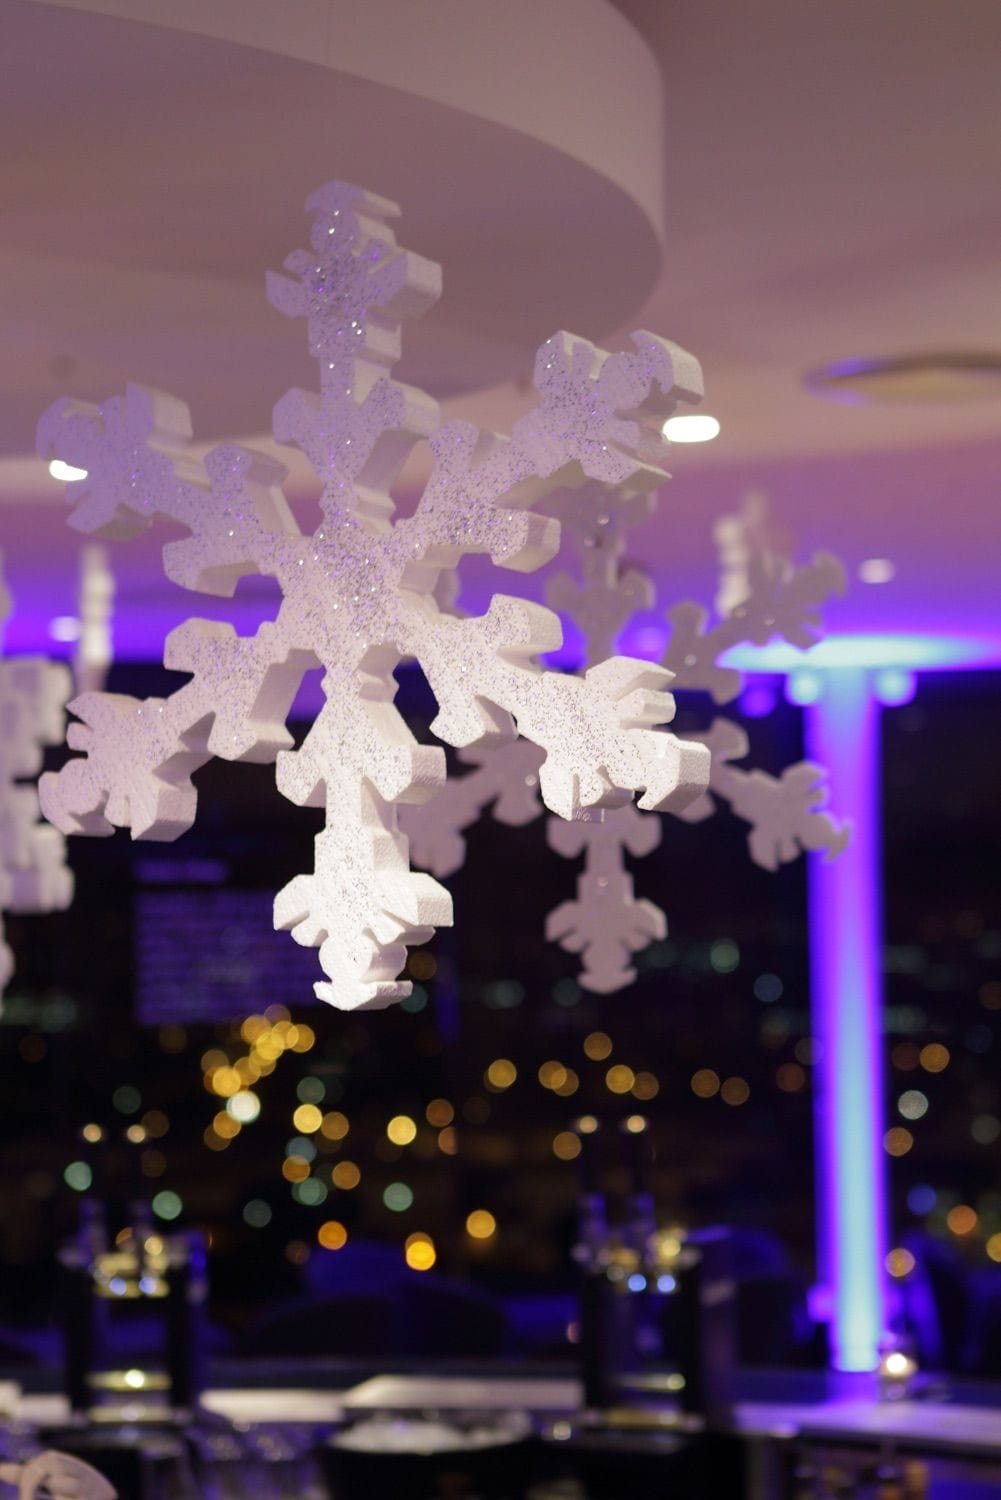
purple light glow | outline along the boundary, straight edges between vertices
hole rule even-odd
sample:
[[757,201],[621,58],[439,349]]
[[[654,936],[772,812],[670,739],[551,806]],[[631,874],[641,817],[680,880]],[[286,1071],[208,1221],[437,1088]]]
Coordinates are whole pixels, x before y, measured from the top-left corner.
[[882,1051],[879,711],[868,672],[859,667],[826,671],[823,695],[804,712],[807,756],[828,768],[840,807],[849,810],[853,821],[852,843],[838,859],[825,864],[818,854],[809,857],[810,968],[814,1031],[820,1045],[815,1074],[815,1116],[819,1274],[832,1291],[831,1350],[834,1367],[846,1371],[875,1370],[886,1321],[885,1259],[887,1246],[886,1183],[882,1141],[884,1118]]
[[774,711],[777,705],[778,695],[774,684],[766,680],[759,680],[748,685],[741,695],[738,705],[739,712],[746,718],[765,718]]

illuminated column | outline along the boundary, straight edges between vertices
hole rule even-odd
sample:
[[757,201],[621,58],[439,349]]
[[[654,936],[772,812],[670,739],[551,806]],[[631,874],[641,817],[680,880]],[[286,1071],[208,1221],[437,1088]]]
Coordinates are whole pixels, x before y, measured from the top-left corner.
[[818,695],[805,709],[806,754],[828,770],[839,808],[852,816],[854,834],[848,850],[829,864],[816,854],[808,860],[810,955],[813,1027],[820,1046],[814,1069],[819,1273],[832,1292],[831,1341],[833,1366],[844,1371],[871,1371],[878,1364],[878,1346],[885,1330],[885,1264],[887,1232],[882,1040],[882,900],[879,706],[869,671],[846,666],[817,673]]

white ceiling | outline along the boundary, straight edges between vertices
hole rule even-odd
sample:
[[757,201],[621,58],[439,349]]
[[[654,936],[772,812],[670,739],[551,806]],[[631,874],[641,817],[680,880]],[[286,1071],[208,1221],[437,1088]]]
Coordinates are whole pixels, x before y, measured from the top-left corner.
[[[481,0],[379,0],[378,39],[304,30],[279,48],[260,18],[288,12],[257,0],[46,4],[5,0],[0,22],[4,58],[0,315],[0,524],[14,582],[51,580],[51,598],[32,608],[36,631],[71,604],[73,537],[59,521],[59,493],[24,458],[37,412],[63,391],[95,399],[140,378],[187,395],[205,437],[260,432],[277,395],[312,378],[295,328],[266,308],[260,281],[302,235],[305,192],[330,175],[358,179],[404,203],[403,242],[444,261],[446,298],[425,324],[410,331],[406,375],[426,382],[454,410],[503,427],[524,405],[533,344],[561,323],[609,341],[643,325],[692,347],[705,364],[707,403],[724,425],[712,447],[677,450],[660,520],[643,541],[666,583],[712,592],[707,520],[751,483],[763,484],[809,545],[832,545],[854,567],[864,556],[892,556],[898,578],[881,589],[858,585],[835,619],[842,629],[945,629],[997,634],[994,577],[1000,553],[1001,400],[994,393],[966,403],[848,407],[804,392],[803,372],[826,360],[920,350],[1001,349],[1001,7],[993,0],[841,0],[834,6],[791,0],[616,0],[557,0],[498,8]],[[155,548],[142,541],[117,550],[125,610],[159,625]],[[296,0],[310,25],[339,8],[334,0]],[[394,13],[422,38],[420,49],[387,20]],[[120,18],[146,11],[171,27]],[[353,74],[348,51],[369,48]],[[554,25],[568,3],[577,24]]]

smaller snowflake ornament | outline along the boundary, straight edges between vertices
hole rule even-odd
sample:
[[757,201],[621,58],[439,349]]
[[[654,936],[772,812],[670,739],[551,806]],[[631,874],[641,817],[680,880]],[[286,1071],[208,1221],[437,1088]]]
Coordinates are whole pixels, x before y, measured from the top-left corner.
[[[61,743],[64,731],[64,709],[72,687],[68,668],[40,657],[0,658],[0,910],[22,913],[40,913],[64,909],[72,899],[73,881],[65,862],[65,841],[57,829],[39,820],[39,802],[34,780],[42,769],[44,746]],[[0,930],[0,994],[13,975],[13,958]],[[13,601],[0,577],[0,625],[9,617]]]
[[578,881],[577,898],[558,905],[546,919],[545,936],[569,951],[582,954],[582,986],[606,994],[622,988],[636,977],[631,964],[632,955],[668,934],[664,912],[649,900],[635,898],[632,878],[625,867],[624,854],[637,858],[650,854],[661,842],[660,822],[630,806],[604,815],[599,813],[586,823],[556,825],[555,819],[547,822],[548,846],[566,859],[585,855],[585,867]]
[[[496,593],[483,617],[461,617],[445,608],[450,573],[467,553],[487,553],[497,567],[531,572],[555,553],[559,522],[528,508],[552,490],[591,481],[632,497],[663,480],[661,423],[680,400],[698,396],[701,374],[691,356],[649,333],[634,333],[630,351],[611,355],[562,331],[545,342],[535,360],[537,403],[504,438],[457,421],[440,424],[433,400],[389,377],[400,352],[401,322],[425,312],[441,291],[438,267],[398,246],[390,225],[394,204],[336,182],[313,194],[310,249],[294,253],[267,291],[279,312],[304,320],[319,373],[318,392],[289,391],[274,408],[274,435],[306,453],[320,479],[322,522],[310,536],[301,531],[281,491],[284,469],[272,459],[228,444],[195,458],[187,409],[174,398],[135,386],[100,407],[60,402],[39,423],[39,449],[87,472],[69,487],[75,528],[104,537],[132,537],[162,518],[180,524],[189,535],[163,548],[167,576],[186,589],[231,596],[243,575],[275,577],[284,600],[276,618],[245,638],[225,624],[189,619],[166,640],[165,662],[191,679],[167,700],[88,692],[74,700],[69,744],[84,753],[41,785],[44,811],[66,832],[105,834],[128,826],[135,837],[172,839],[191,825],[197,804],[191,774],[209,758],[277,762],[277,786],[292,801],[326,810],[312,873],[297,876],[275,898],[275,924],[320,951],[319,997],[343,1008],[385,1005],[411,992],[398,978],[407,950],[451,918],[450,897],[431,876],[411,870],[397,810],[426,801],[444,782],[444,752],[417,744],[395,707],[394,669],[406,657],[418,660],[440,707],[432,731],[457,749],[477,750],[523,738],[538,748],[537,793],[553,814],[573,819],[597,807],[684,808],[708,785],[708,751],[660,729],[674,714],[669,671],[645,662],[611,656],[578,678],[541,669],[537,657],[561,642],[559,618],[539,605]],[[427,438],[435,464],[412,516],[395,517],[392,488],[412,446]],[[306,670],[322,667],[326,703],[300,747],[294,750],[285,720]]]
[[[672,689],[707,692],[718,706],[734,700],[743,688],[743,674],[718,660],[728,649],[745,640],[761,645],[776,637],[805,649],[819,638],[821,604],[845,587],[842,566],[826,553],[804,566],[793,565],[787,540],[771,523],[766,502],[756,495],[715,527],[721,570],[716,619],[701,605],[685,601],[666,610],[673,631],[660,665],[671,673]],[[547,918],[546,937],[581,957],[580,985],[603,994],[619,990],[636,978],[631,956],[667,934],[665,914],[649,900],[637,899],[624,857],[649,855],[661,843],[662,822],[628,807],[590,812],[574,825],[547,823],[548,845],[563,857],[584,859],[575,900],[563,902]],[[703,821],[721,799],[750,826],[748,849],[754,862],[772,871],[807,849],[835,857],[846,845],[850,829],[826,813],[827,790],[824,769],[806,761],[788,768],[779,777],[734,765],[749,752],[745,730],[726,718],[716,718],[706,731],[689,737],[710,751],[710,781],[705,794],[672,811],[689,822]],[[580,551],[579,579],[564,572],[550,580],[548,601],[569,615],[585,638],[587,663],[598,663],[636,610],[652,608],[656,592],[648,574],[624,561],[627,531],[652,510],[652,496],[592,483],[549,501]],[[460,868],[466,853],[462,832],[489,808],[497,822],[524,823],[544,811],[535,791],[537,762],[532,747],[514,744],[486,752],[474,773],[450,781],[444,793],[426,808],[408,808],[405,821],[415,860],[443,878]]]

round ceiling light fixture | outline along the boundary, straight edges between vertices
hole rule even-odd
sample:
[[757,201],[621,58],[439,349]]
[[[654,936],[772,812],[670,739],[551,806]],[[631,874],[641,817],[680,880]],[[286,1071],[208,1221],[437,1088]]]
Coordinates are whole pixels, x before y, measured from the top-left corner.
[[868,584],[883,584],[891,582],[897,573],[894,563],[889,558],[865,558],[858,566],[858,576],[861,582]]
[[887,357],[855,358],[835,361],[807,372],[803,379],[804,387],[813,394],[850,404],[950,402],[1001,396],[1001,353],[961,351],[934,351]]
[[52,478],[62,482],[76,482],[87,477],[87,470],[69,464],[60,459],[56,458],[49,462],[48,469]]
[[674,416],[665,421],[662,428],[662,435],[672,443],[699,443],[713,440],[720,432],[720,423],[716,418],[706,413],[693,413]]

